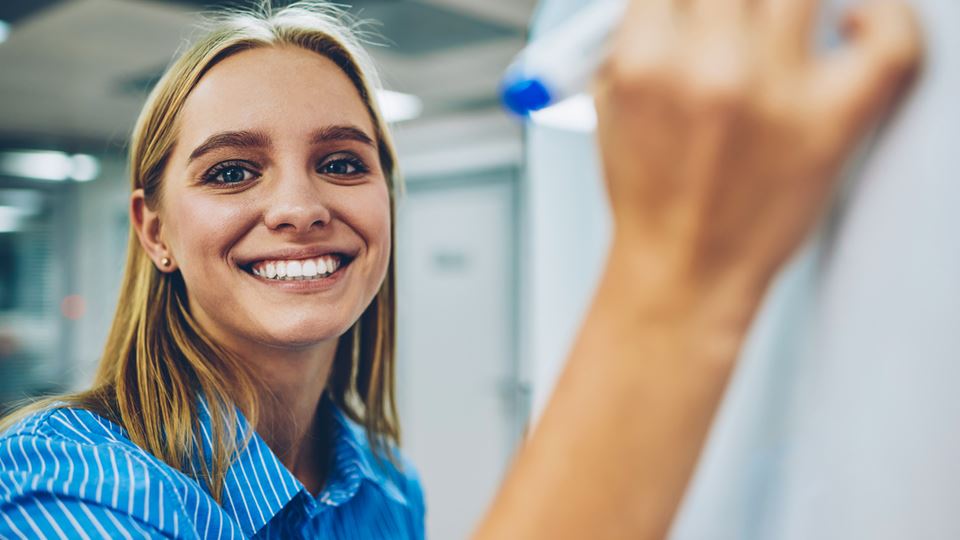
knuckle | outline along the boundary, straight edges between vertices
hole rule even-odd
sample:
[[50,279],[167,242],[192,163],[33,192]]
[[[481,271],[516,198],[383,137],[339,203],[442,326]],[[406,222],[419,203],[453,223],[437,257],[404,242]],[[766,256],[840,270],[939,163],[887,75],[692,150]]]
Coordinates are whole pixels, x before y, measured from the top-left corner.
[[886,1],[873,6],[871,15],[872,23],[871,41],[876,45],[880,67],[890,76],[896,78],[912,76],[919,70],[923,61],[924,51],[923,36],[919,20],[911,7],[902,1]]
[[670,64],[663,52],[652,50],[646,50],[625,54],[616,52],[610,55],[601,66],[597,77],[599,83],[607,88],[614,94],[632,94],[649,91],[663,86],[669,78]]
[[700,111],[727,113],[740,111],[747,105],[750,94],[746,78],[737,73],[714,69],[700,69],[688,74],[685,84],[686,95],[690,105],[693,109]]
[[892,40],[888,52],[887,63],[891,72],[908,77],[913,76],[919,69],[921,65],[923,57],[922,46],[918,37],[914,36],[902,36],[900,39]]
[[692,106],[698,109],[732,111],[740,109],[746,102],[750,95],[749,90],[751,64],[745,52],[734,40],[728,39],[703,40],[690,49],[684,64],[683,81],[684,88]]

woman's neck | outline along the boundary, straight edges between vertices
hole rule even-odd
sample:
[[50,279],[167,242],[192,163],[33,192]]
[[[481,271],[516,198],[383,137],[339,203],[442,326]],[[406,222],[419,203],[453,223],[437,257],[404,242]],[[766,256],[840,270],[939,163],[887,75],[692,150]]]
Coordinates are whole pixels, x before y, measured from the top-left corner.
[[309,350],[286,351],[274,350],[261,353],[251,360],[261,385],[260,410],[257,432],[283,463],[304,485],[312,493],[317,493],[322,487],[332,444],[330,419],[326,418],[320,405],[336,352],[336,339],[329,344],[325,343]]

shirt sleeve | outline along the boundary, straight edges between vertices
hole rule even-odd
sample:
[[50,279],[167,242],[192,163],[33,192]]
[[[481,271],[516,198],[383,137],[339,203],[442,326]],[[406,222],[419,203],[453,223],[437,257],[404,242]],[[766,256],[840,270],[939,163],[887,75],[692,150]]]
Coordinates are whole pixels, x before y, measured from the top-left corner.
[[49,493],[37,493],[17,497],[0,505],[0,538],[32,539],[37,538],[126,539],[164,539],[173,537],[134,517],[105,506],[91,503],[75,498],[63,497]]

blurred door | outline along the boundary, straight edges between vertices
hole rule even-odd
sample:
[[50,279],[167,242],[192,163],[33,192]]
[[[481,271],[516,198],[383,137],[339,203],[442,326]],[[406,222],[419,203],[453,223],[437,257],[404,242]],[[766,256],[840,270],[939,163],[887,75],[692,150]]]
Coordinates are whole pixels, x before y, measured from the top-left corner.
[[400,206],[398,222],[399,298],[399,386],[405,450],[421,474],[427,501],[427,535],[434,539],[465,539],[494,494],[525,416],[515,353],[517,253],[515,170],[504,170],[469,176],[409,182],[408,195]]

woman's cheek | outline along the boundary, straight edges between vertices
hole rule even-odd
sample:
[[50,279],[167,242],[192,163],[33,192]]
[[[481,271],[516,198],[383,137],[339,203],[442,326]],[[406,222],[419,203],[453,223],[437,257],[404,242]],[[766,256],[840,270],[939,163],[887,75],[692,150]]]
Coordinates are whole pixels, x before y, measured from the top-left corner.
[[371,270],[377,279],[374,290],[378,290],[388,268],[392,246],[392,234],[391,211],[389,193],[385,183],[373,186],[363,197],[355,200],[356,204],[353,209],[353,215],[357,217],[357,225],[371,255],[375,257],[374,266]]
[[174,229],[178,249],[181,260],[180,266],[208,267],[211,263],[222,261],[231,246],[235,244],[248,228],[246,224],[251,221],[249,212],[241,202],[225,200],[225,196],[200,196],[189,197],[182,196],[172,205],[169,226]]

